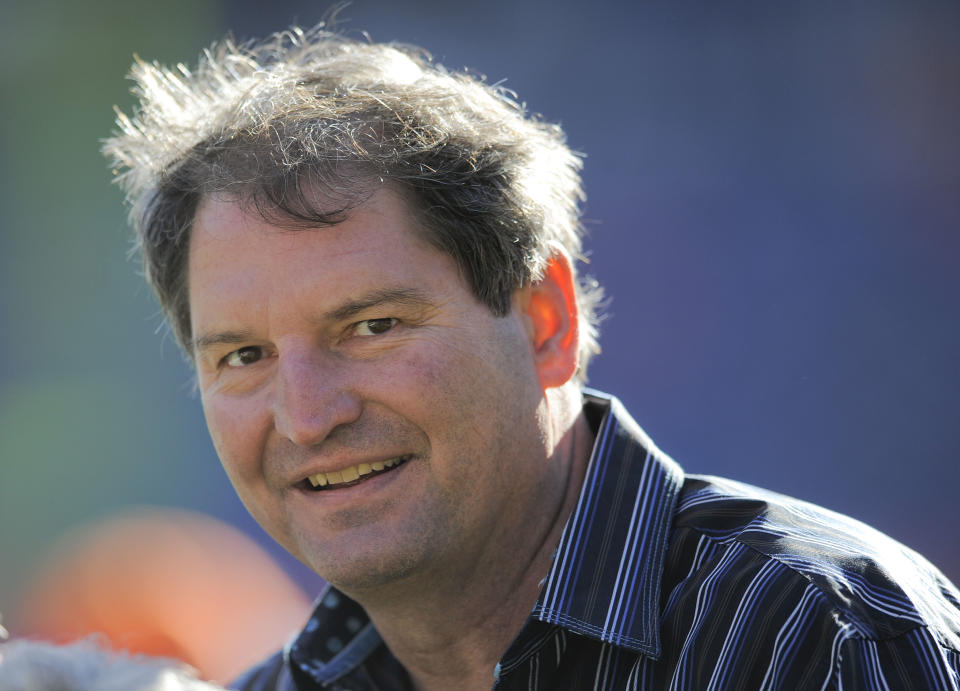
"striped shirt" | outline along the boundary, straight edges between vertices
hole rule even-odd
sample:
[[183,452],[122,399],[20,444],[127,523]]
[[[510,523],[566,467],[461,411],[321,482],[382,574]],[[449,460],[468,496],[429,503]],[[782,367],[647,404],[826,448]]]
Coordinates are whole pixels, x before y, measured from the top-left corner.
[[[569,519],[531,616],[491,675],[491,686],[499,691],[608,689],[691,690],[960,689],[960,593],[940,572],[919,555],[862,523],[804,502],[728,480],[686,475],[648,439],[616,399],[589,390],[585,395],[585,412],[597,436],[577,506]],[[326,589],[305,629],[281,652],[240,679],[234,687],[246,691],[329,688],[356,691],[405,691],[412,688],[407,674],[389,652],[360,606],[333,588]]]

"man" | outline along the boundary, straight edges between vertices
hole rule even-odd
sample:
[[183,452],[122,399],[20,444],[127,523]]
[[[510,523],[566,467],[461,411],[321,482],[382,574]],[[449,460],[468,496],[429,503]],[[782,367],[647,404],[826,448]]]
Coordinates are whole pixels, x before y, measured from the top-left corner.
[[531,118],[499,91],[465,75],[447,72],[411,49],[353,41],[318,30],[289,32],[243,48],[225,42],[207,52],[196,72],[135,64],[141,108],[106,145],[131,202],[147,273],[180,343],[195,364],[208,426],[224,467],[246,507],[272,536],[330,583],[306,627],[279,653],[236,683],[242,689],[689,689],[956,688],[960,681],[960,592],[921,557],[861,524],[795,500],[724,480],[687,476],[645,436],[615,399],[581,388],[588,360],[596,351],[595,311],[598,291],[575,273],[581,249],[579,161],[565,145],[560,130]]

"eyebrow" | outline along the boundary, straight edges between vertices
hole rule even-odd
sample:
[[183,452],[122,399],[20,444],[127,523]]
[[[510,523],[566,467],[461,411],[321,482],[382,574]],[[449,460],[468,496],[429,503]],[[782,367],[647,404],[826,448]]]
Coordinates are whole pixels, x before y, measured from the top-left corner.
[[[349,301],[325,314],[323,318],[339,321],[351,318],[366,310],[383,305],[397,305],[418,308],[423,308],[434,304],[427,294],[412,288],[388,288],[375,290]],[[215,346],[228,345],[237,345],[249,342],[253,337],[252,331],[244,330],[205,333],[192,339],[192,346],[195,352]]]
[[245,342],[249,342],[252,336],[251,332],[245,331],[227,331],[225,332],[216,332],[202,335],[193,339],[192,344],[194,351],[199,351],[214,346],[221,345],[240,344]]
[[372,291],[354,300],[349,301],[329,313],[326,317],[338,320],[348,319],[368,309],[386,304],[422,308],[434,304],[428,295],[416,289],[410,288],[388,288]]

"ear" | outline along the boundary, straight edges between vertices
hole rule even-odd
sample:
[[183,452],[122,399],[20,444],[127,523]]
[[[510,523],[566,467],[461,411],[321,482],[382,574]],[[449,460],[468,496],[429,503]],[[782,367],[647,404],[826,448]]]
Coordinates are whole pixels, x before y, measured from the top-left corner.
[[574,376],[578,368],[579,344],[579,316],[577,308],[575,287],[571,259],[558,248],[550,258],[541,280],[529,286],[523,310],[527,316],[535,363],[543,390],[564,385]]

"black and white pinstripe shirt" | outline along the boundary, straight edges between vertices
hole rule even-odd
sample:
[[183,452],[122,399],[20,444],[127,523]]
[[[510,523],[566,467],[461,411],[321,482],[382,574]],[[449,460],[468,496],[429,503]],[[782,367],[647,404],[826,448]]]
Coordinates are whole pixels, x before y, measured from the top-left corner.
[[[590,391],[584,408],[597,434],[585,482],[531,617],[491,675],[491,686],[499,690],[663,689],[667,690],[838,689],[960,689],[960,592],[920,556],[873,529],[851,519],[787,497],[719,478],[684,476],[678,466],[656,448],[616,400]],[[331,588],[322,595],[308,625],[286,648],[236,684],[244,690],[329,688],[359,691],[398,691],[410,688],[406,673],[390,654],[360,606]]]

